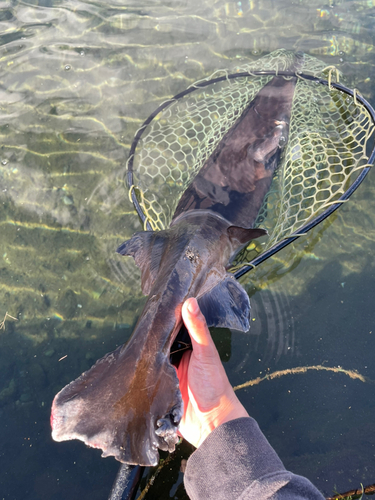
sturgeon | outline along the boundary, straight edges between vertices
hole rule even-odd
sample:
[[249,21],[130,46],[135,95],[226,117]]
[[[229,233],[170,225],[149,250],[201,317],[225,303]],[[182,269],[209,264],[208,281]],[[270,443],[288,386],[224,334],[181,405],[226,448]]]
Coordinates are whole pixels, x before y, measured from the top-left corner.
[[146,231],[137,233],[118,248],[117,252],[122,255],[133,256],[142,273],[141,282],[143,293],[149,296],[129,341],[97,361],[95,365],[60,391],[53,401],[51,416],[52,436],[55,441],[78,439],[90,446],[102,449],[102,457],[113,456],[122,463],[156,466],[159,458],[158,449],[173,451],[178,440],[177,429],[183,414],[183,405],[176,370],[169,360],[171,347],[182,325],[181,308],[187,298],[196,297],[209,326],[223,327],[245,331],[249,329],[250,305],[248,295],[227,269],[236,254],[250,241],[267,233],[253,227],[265,197],[268,192],[284,146],[287,141],[296,77],[286,79],[276,75],[263,87],[226,134],[181,197],[169,228],[158,232]]

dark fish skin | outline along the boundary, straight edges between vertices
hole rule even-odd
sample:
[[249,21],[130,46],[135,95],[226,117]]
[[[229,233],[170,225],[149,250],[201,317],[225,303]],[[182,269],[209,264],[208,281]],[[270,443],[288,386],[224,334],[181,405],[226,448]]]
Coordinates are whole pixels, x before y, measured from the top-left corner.
[[235,225],[243,227],[251,227],[257,216],[272,182],[273,174],[277,166],[282,146],[287,140],[291,108],[295,85],[295,78],[288,81],[281,77],[274,77],[258,94],[235,124],[222,139],[214,152],[208,159],[195,178],[183,194],[175,211],[174,219],[183,213],[192,210],[210,210],[220,215]]
[[159,457],[158,449],[173,451],[177,440],[177,428],[184,411],[175,368],[170,364],[170,348],[182,324],[181,309],[185,299],[196,296],[209,326],[228,327],[245,331],[249,329],[250,304],[247,294],[226,268],[238,251],[250,240],[265,234],[263,229],[251,229],[272,181],[272,176],[277,165],[281,147],[286,142],[296,78],[287,80],[276,76],[260,92],[225,136],[182,196],[169,229],[164,231],[138,233],[119,247],[118,252],[123,255],[131,255],[142,271],[142,291],[149,296],[129,342],[102,358],[90,369],[59,392],[54,399],[51,416],[52,436],[56,441],[78,439],[93,447],[101,448],[104,456],[113,456],[125,464],[156,465]]

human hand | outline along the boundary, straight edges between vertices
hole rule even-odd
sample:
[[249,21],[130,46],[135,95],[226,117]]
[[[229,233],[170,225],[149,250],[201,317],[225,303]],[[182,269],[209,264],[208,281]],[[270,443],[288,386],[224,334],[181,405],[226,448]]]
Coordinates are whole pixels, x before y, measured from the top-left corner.
[[182,317],[190,335],[193,351],[186,352],[181,359],[177,372],[179,378],[180,388],[184,404],[184,414],[179,426],[179,432],[184,438],[197,448],[214,429],[223,423],[237,418],[249,416],[247,412],[236,396],[226,374],[202,313],[195,298],[189,298],[182,307]]

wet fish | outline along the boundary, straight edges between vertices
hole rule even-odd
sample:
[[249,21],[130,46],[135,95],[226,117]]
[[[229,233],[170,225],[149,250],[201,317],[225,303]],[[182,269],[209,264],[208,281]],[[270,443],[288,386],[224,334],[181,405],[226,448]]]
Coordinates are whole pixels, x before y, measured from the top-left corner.
[[257,95],[220,142],[181,198],[169,228],[159,232],[138,232],[116,250],[122,255],[133,256],[142,273],[142,291],[149,297],[128,343],[103,357],[90,369],[59,392],[54,399],[51,416],[52,436],[55,441],[78,439],[90,446],[104,450],[102,456],[113,456],[119,461],[131,464],[156,465],[159,458],[158,449],[173,451],[177,440],[177,428],[183,413],[183,405],[175,368],[170,364],[170,349],[182,325],[181,308],[187,298],[196,297],[209,326],[225,327],[245,331],[249,329],[250,304],[246,292],[226,269],[238,251],[251,240],[265,234],[265,230],[252,228],[271,183],[281,152],[287,138],[296,78],[274,77]]

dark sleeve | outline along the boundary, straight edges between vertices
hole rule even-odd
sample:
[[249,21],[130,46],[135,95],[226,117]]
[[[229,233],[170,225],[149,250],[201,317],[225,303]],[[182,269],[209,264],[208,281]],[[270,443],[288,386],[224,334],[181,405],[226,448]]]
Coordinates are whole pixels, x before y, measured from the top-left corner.
[[251,418],[240,418],[223,424],[214,430],[190,457],[187,462],[184,480],[186,490],[191,500],[261,500],[265,499],[280,500],[322,499],[324,498],[311,482],[305,478],[287,471],[276,453],[266,439],[255,420]]

